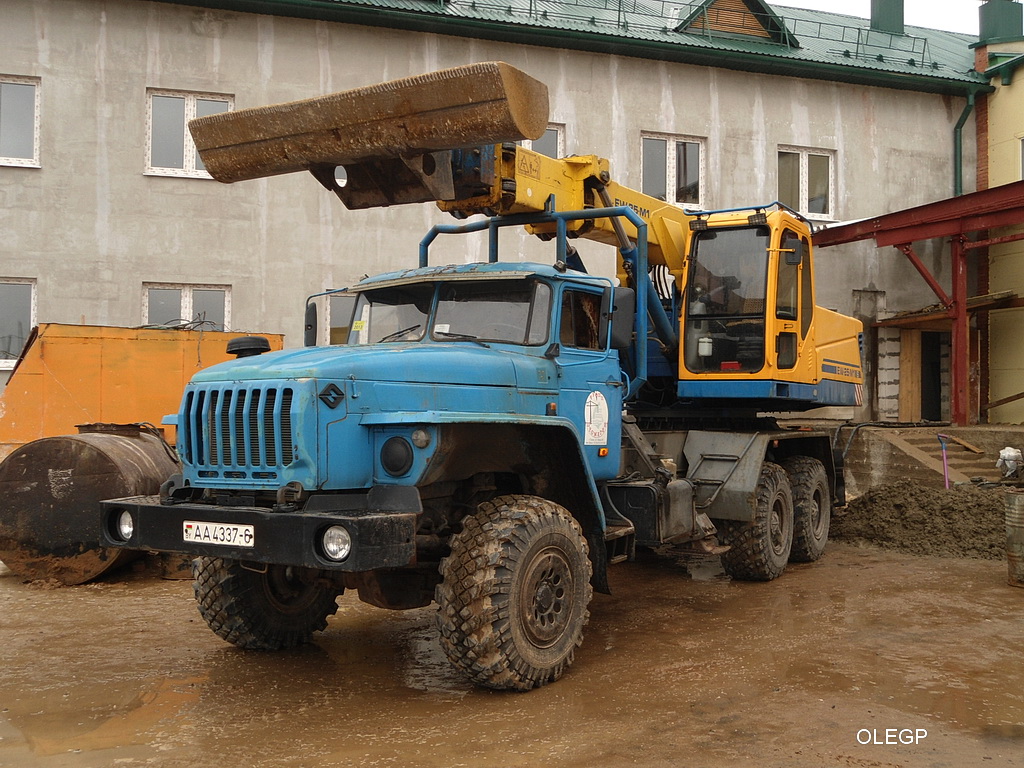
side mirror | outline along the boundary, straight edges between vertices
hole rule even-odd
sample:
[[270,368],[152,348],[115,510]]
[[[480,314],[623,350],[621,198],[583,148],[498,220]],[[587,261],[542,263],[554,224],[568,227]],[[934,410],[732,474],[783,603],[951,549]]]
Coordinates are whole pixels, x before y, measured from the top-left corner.
[[632,288],[619,287],[614,288],[613,303],[611,314],[611,348],[622,351],[628,349],[632,343],[636,310],[636,297],[635,292]]
[[785,253],[785,264],[791,266],[799,266],[802,261],[802,254],[800,250],[795,250],[791,251],[787,250]]
[[316,346],[318,342],[318,316],[316,302],[312,299],[307,301],[305,313],[304,338],[304,345],[308,347]]

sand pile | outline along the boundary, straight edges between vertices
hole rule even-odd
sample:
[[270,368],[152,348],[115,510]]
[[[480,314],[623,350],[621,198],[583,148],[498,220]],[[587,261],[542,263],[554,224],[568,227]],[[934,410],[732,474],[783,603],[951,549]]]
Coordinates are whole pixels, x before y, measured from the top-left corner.
[[850,502],[845,511],[838,511],[832,518],[830,537],[834,539],[867,543],[912,554],[982,559],[1000,559],[1005,557],[1005,513],[1004,498],[1007,491],[1001,488],[984,489],[973,486],[957,486],[950,489],[928,487],[909,481],[876,487]]

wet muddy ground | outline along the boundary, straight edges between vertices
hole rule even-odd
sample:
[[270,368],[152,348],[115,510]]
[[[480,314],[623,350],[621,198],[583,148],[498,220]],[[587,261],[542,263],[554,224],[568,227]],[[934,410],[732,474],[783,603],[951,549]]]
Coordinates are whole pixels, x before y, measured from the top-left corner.
[[713,561],[692,570],[670,554],[612,568],[613,596],[595,595],[590,624],[576,663],[560,682],[525,695],[476,690],[449,668],[436,643],[432,609],[393,613],[363,605],[348,595],[316,645],[278,655],[239,651],[217,639],[197,615],[189,583],[124,571],[99,583],[73,588],[26,583],[0,565],[0,765],[21,767],[206,766],[281,768],[352,766],[774,766],[1024,766],[1024,589],[1007,586],[1005,562],[912,556],[839,542],[816,564],[792,567],[773,584],[734,583],[717,575]]

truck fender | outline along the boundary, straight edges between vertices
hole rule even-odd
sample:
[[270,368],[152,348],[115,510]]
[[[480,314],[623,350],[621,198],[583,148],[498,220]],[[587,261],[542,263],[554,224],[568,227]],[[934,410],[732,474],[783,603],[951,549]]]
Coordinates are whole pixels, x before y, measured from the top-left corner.
[[605,517],[596,486],[583,456],[579,438],[569,421],[552,418],[549,423],[529,424],[513,422],[457,423],[437,425],[439,445],[419,482],[423,485],[446,481],[460,481],[481,473],[508,473],[521,479],[520,492],[539,496],[561,505],[580,523],[588,542],[594,575],[591,583],[597,591],[608,592],[604,537]]

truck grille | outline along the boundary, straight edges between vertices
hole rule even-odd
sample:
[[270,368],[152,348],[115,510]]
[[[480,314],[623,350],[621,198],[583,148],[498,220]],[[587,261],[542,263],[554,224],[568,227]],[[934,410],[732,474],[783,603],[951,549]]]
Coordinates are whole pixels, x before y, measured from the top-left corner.
[[295,436],[293,432],[293,408],[294,390],[290,387],[265,386],[236,389],[228,387],[210,387],[186,392],[184,408],[185,416],[182,444],[185,460],[195,466],[216,467],[226,470],[281,469],[295,461]]

